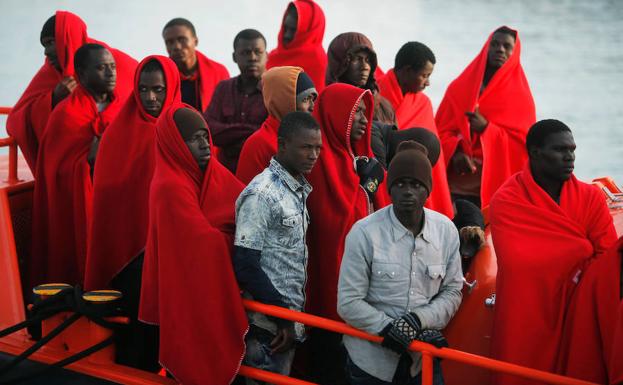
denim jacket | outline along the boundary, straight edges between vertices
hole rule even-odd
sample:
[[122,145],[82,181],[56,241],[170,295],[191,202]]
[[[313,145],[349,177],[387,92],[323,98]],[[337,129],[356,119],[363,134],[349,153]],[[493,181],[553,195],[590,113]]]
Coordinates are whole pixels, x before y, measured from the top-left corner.
[[[262,270],[268,277],[277,291],[281,294],[290,309],[302,311],[305,303],[305,289],[308,254],[305,238],[309,220],[306,204],[306,200],[312,189],[310,184],[303,178],[299,181],[290,174],[273,158],[267,168],[253,179],[236,200],[236,231],[234,245],[261,251],[260,265]],[[249,315],[251,323],[272,332],[276,332],[276,325],[261,314],[253,313]]]

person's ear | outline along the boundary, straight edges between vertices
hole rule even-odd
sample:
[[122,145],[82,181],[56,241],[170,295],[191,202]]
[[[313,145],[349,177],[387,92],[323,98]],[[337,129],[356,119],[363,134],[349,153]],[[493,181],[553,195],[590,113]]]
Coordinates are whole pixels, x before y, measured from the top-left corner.
[[236,60],[235,50],[232,54],[232,58],[233,62],[237,64],[237,58]]
[[286,138],[282,137],[278,137],[278,152],[286,151],[285,150],[287,145],[287,141]]
[[534,159],[538,159],[540,155],[540,151],[538,147],[537,146],[533,146],[528,148],[528,152],[529,158]]
[[198,45],[198,37],[195,36],[194,39],[195,43],[195,47],[199,46]]

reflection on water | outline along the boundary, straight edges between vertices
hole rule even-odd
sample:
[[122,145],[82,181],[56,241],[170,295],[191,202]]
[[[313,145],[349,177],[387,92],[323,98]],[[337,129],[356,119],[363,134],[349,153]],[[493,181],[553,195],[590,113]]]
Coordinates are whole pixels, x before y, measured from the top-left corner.
[[[557,118],[567,123],[572,129],[578,145],[576,165],[576,174],[583,179],[609,174],[623,185],[623,134],[623,95],[620,91],[623,79],[623,2],[614,0],[538,0],[512,1],[412,0],[379,2],[370,0],[336,1],[320,1],[327,18],[325,47],[336,34],[347,31],[360,31],[368,35],[375,45],[382,69],[392,68],[394,54],[403,43],[409,40],[423,41],[436,53],[437,63],[428,93],[437,107],[447,86],[477,54],[491,31],[503,24],[519,29],[523,46],[522,61],[535,99],[538,118]],[[0,48],[4,59],[0,67],[0,105],[13,105],[42,62],[42,49],[38,42],[41,25],[57,9],[68,9],[80,15],[87,22],[91,35],[125,51],[139,59],[151,53],[165,53],[160,34],[162,26],[172,17],[183,16],[194,22],[198,31],[201,50],[227,66],[233,75],[238,71],[231,61],[232,41],[236,32],[247,27],[257,28],[266,35],[270,47],[274,46],[281,17],[287,1],[228,1],[200,0],[171,2],[138,0],[131,2],[117,0],[98,3],[39,0],[26,2],[11,0],[3,2],[3,11],[0,15]],[[5,136],[3,120],[0,120],[0,136]]]

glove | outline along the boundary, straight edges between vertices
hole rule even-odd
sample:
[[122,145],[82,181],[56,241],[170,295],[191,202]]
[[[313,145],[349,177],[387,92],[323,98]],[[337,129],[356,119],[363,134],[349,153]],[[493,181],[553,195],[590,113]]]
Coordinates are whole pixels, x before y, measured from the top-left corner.
[[360,184],[364,189],[370,198],[372,199],[377,190],[379,185],[384,181],[384,170],[380,162],[374,158],[362,157],[357,157],[355,160],[356,171],[360,179]]
[[416,339],[433,345],[438,348],[445,348],[450,346],[447,341],[443,335],[439,330],[429,329],[421,331]]
[[421,324],[419,319],[414,313],[407,313],[400,318],[395,320],[386,326],[381,333],[384,338],[381,345],[399,354],[406,352],[412,341],[417,338],[421,330]]

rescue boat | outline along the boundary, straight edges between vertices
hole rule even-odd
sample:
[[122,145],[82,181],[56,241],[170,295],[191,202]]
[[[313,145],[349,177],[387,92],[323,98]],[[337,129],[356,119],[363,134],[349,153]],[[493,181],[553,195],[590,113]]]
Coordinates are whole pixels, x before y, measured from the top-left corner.
[[[176,384],[175,380],[160,374],[145,371],[115,363],[114,329],[128,323],[128,317],[104,310],[122,294],[116,292],[102,291],[82,293],[66,285],[54,283],[35,288],[23,288],[20,274],[28,263],[32,213],[32,199],[35,181],[24,159],[19,155],[15,141],[10,138],[0,138],[0,147],[9,147],[8,155],[0,155],[0,315],[0,384],[10,383],[135,384]],[[488,224],[485,230],[486,244],[474,257],[464,278],[463,300],[460,308],[444,332],[452,348],[440,349],[419,341],[412,342],[411,349],[423,352],[423,384],[432,384],[432,357],[444,358],[444,376],[447,384],[489,384],[492,371],[514,374],[531,380],[549,383],[586,385],[591,383],[491,359],[489,352],[495,302],[496,258]],[[371,335],[342,323],[290,310],[245,300],[244,304],[247,309],[303,323],[311,327],[317,327],[377,342],[381,341],[380,337]],[[611,178],[603,177],[592,182],[602,190],[607,201],[619,238],[623,233],[623,192]],[[312,384],[297,379],[242,366],[239,375],[276,384],[291,385]],[[10,108],[0,108],[0,114],[8,114]],[[482,212],[487,223],[488,211],[486,207]],[[43,310],[53,308],[56,312]]]

